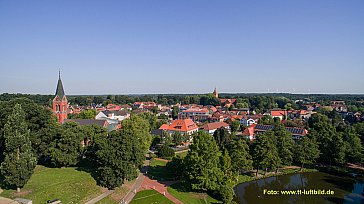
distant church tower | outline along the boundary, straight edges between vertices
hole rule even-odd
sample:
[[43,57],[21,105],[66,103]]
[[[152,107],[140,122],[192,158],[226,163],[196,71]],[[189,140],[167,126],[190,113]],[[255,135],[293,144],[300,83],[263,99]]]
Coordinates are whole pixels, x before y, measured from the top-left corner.
[[55,113],[57,118],[57,121],[61,123],[63,123],[64,120],[67,119],[68,107],[68,102],[66,97],[64,91],[61,79],[60,72],[59,73],[59,77],[57,86],[55,96],[53,100],[53,113]]
[[213,92],[213,94],[217,99],[218,97],[218,93],[216,87],[215,88]]

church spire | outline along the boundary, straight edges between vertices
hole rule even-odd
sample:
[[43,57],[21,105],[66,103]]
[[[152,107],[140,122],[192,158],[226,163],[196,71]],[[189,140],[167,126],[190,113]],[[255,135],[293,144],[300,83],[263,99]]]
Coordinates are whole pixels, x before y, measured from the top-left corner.
[[56,91],[55,97],[56,96],[58,96],[61,101],[64,95],[65,95],[62,82],[61,78],[60,69],[59,71],[59,77],[57,86]]

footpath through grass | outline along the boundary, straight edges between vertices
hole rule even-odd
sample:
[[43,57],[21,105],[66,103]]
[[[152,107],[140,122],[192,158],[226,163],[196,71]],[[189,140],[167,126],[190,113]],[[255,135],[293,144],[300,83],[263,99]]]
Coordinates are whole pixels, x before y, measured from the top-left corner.
[[96,182],[89,173],[82,171],[78,171],[76,167],[58,168],[49,168],[37,165],[34,173],[26,185],[22,188],[20,193],[16,193],[16,190],[6,189],[4,185],[0,187],[4,190],[0,195],[4,197],[13,198],[19,197],[31,199],[35,203],[45,203],[49,200],[56,199],[60,199],[64,204],[71,203],[83,203],[94,197],[95,197],[102,193],[103,187],[97,186]]
[[130,203],[131,204],[172,204],[174,203],[167,198],[156,191],[154,190],[144,190],[139,192],[138,192]]

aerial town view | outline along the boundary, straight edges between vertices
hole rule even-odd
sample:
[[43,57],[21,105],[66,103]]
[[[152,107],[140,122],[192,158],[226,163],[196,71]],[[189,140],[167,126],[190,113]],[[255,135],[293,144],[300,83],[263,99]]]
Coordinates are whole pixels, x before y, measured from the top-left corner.
[[18,1],[0,0],[0,204],[255,204],[364,204],[364,0],[250,1],[238,1],[196,0],[192,1],[138,0]]

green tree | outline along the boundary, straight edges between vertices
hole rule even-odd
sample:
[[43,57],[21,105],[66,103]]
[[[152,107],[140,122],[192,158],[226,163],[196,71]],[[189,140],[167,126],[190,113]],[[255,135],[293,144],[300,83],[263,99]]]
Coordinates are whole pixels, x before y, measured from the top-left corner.
[[172,109],[172,117],[173,119],[177,119],[178,117],[178,113],[179,115],[180,110],[178,106],[173,106]]
[[[4,149],[5,151],[4,142],[4,138],[1,133],[4,131],[4,127],[8,120],[7,119],[12,112],[16,104],[20,104],[24,112],[25,116],[25,122],[27,127],[30,131],[29,136],[33,149],[35,149],[37,153],[39,151],[37,148],[37,138],[38,132],[44,128],[53,127],[56,123],[56,118],[48,108],[42,106],[37,104],[31,100],[27,98],[17,98],[7,101],[0,101],[0,163],[4,160],[3,153]],[[52,140],[48,140],[48,142]]]
[[274,121],[272,116],[268,115],[264,115],[263,117],[259,119],[258,123],[260,124],[269,125],[273,125]]
[[278,169],[279,168],[281,164],[281,160],[279,156],[277,148],[272,139],[274,135],[273,131],[267,131],[266,133],[260,134],[256,136],[256,139],[253,144],[253,165],[257,170],[257,175],[258,173],[259,168],[264,168],[266,172],[268,168],[274,169]]
[[144,150],[145,153],[149,148],[151,144],[152,136],[151,138],[150,132],[151,128],[150,127],[150,123],[144,118],[137,115],[133,115],[130,119],[125,119],[122,124],[122,128],[124,132],[129,134],[138,139],[143,150]]
[[234,133],[238,131],[240,127],[240,125],[241,125],[239,120],[235,120],[230,123],[231,132]]
[[213,136],[217,144],[219,145],[220,149],[223,149],[231,140],[231,135],[225,127],[220,127],[222,128],[218,128],[214,133]]
[[179,178],[183,175],[185,167],[184,162],[183,164],[184,160],[179,156],[177,156],[172,158],[172,161],[168,162],[166,165],[167,170],[171,173],[176,175]]
[[304,136],[306,137],[301,138],[295,146],[295,160],[299,163],[301,163],[301,171],[305,164],[311,164],[316,161],[320,154],[319,147],[317,143],[315,138],[313,138],[309,135]]
[[175,153],[173,149],[166,145],[164,145],[160,147],[158,151],[158,156],[162,158],[169,159],[175,156]]
[[364,144],[364,122],[362,122],[354,124],[354,126],[356,133],[360,135],[361,137],[361,141],[363,146]]
[[180,145],[184,140],[184,136],[183,135],[182,136],[180,132],[176,131],[172,134],[172,136],[174,141],[176,145]]
[[51,165],[57,167],[61,167],[72,166],[76,165],[79,161],[81,154],[82,149],[81,148],[81,142],[83,139],[82,130],[79,124],[70,122],[63,125],[57,133],[55,139],[51,143],[48,149],[48,156],[50,159]]
[[205,132],[200,131],[194,134],[193,140],[193,144],[190,145],[190,150],[184,160],[185,168],[184,174],[184,178],[193,190],[199,190],[206,191],[211,190],[213,191],[218,189],[220,184],[226,182],[221,178],[223,178],[223,174],[220,168],[220,161],[221,153],[215,141],[212,136]]
[[309,121],[310,126],[314,129],[311,131],[311,135],[316,138],[319,145],[319,149],[321,153],[319,160],[324,163],[333,164],[331,163],[341,164],[345,163],[345,147],[343,139],[343,135],[341,132],[337,132],[335,128],[329,119],[326,115],[319,114],[315,114]]
[[292,138],[292,134],[284,128],[284,126],[280,124],[276,124],[274,129],[275,141],[278,152],[278,154],[281,160],[283,165],[291,165],[293,158],[293,148],[294,142]]
[[215,191],[215,196],[224,203],[229,204],[233,199],[235,194],[233,188],[231,186],[227,185],[222,185],[217,189],[219,190]]
[[239,172],[243,170],[250,170],[252,167],[252,158],[250,154],[249,153],[249,147],[245,141],[243,140],[236,140],[238,141],[232,140],[234,141],[230,142],[227,148],[229,152],[231,159],[232,168]]
[[99,181],[101,185],[112,189],[121,185],[126,180],[131,180],[137,178],[137,169],[142,166],[145,157],[144,156],[145,150],[141,147],[138,139],[133,134],[128,131],[120,130],[122,131],[114,131],[110,133],[105,139],[97,141],[96,148],[97,165],[99,174]]
[[235,178],[236,180],[235,172],[232,166],[232,160],[228,153],[228,152],[225,148],[222,152],[222,154],[220,160],[221,166],[221,170],[224,176],[223,180],[224,179],[227,182],[232,182]]
[[20,188],[24,186],[30,178],[33,173],[34,169],[36,165],[37,161],[32,149],[31,144],[29,137],[29,130],[25,121],[25,114],[20,104],[16,104],[12,112],[8,117],[4,129],[3,136],[5,140],[4,145],[4,160],[1,164],[1,173],[5,179],[4,181],[9,185],[17,187],[17,191],[20,192]]
[[363,162],[363,147],[361,143],[359,135],[355,132],[355,129],[351,128],[347,128],[349,129],[346,129],[344,133],[343,132],[345,147],[345,151],[346,161],[355,163],[362,162]]
[[95,118],[97,114],[96,110],[94,109],[87,109],[89,110],[85,110],[80,113],[77,118],[84,119],[95,119]]
[[237,101],[236,108],[248,108],[249,106],[250,105],[246,102],[242,102],[238,103]]

